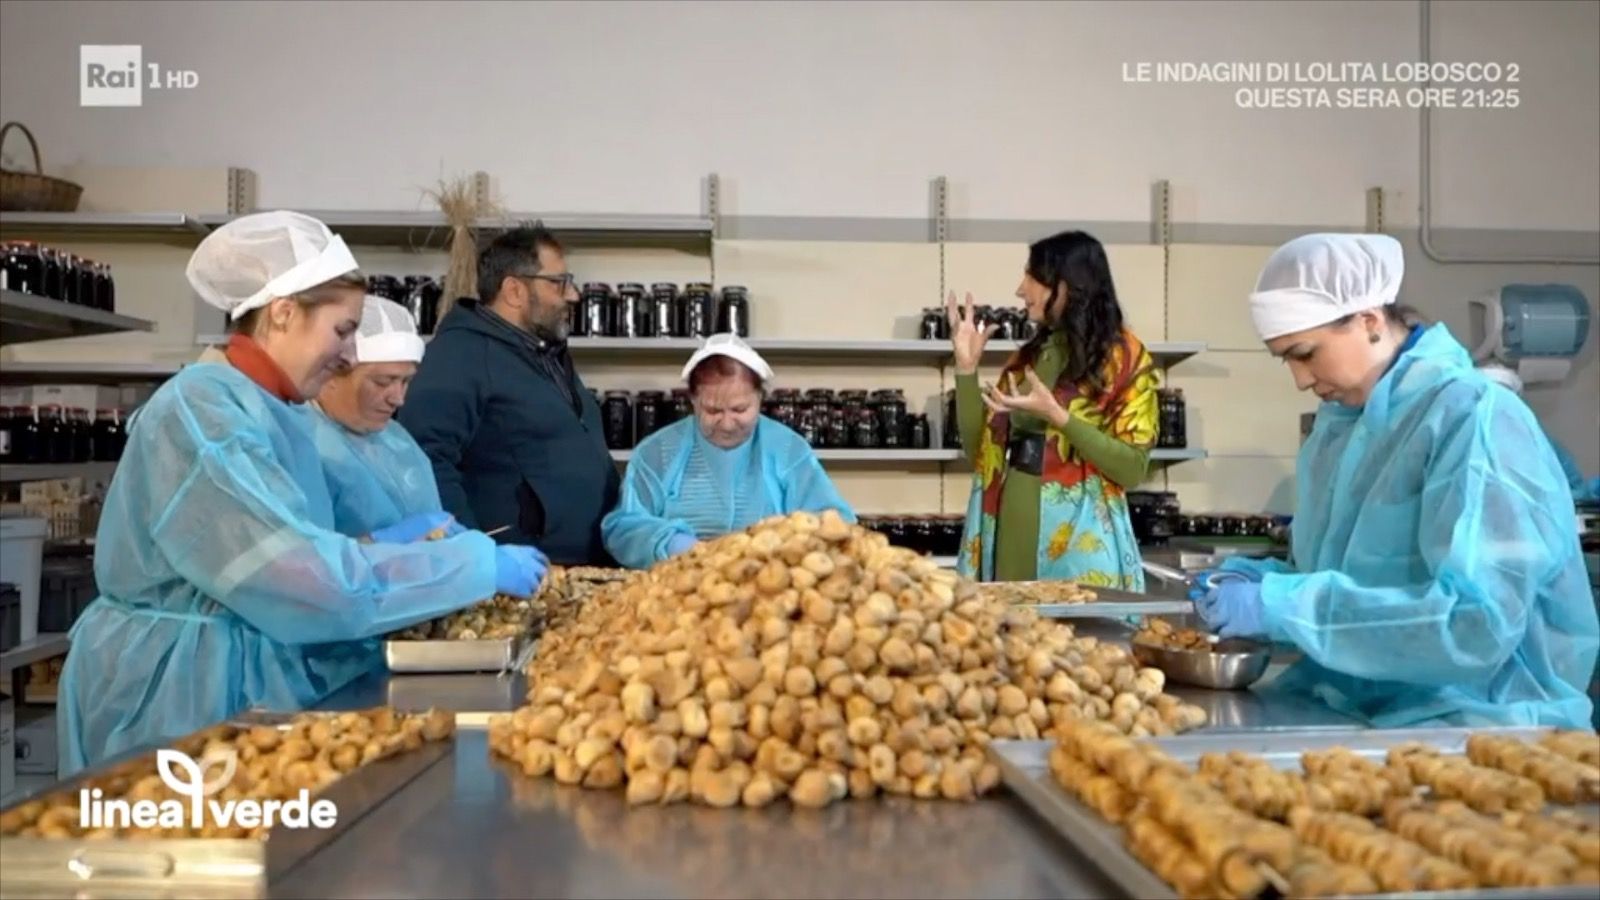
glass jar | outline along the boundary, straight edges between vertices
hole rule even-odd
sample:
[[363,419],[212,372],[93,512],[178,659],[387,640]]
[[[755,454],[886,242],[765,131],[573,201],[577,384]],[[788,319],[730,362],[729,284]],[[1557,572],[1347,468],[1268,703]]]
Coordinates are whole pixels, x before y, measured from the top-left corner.
[[61,253],[53,248],[46,247],[41,250],[41,255],[43,262],[43,280],[44,296],[50,299],[60,300],[64,299],[64,263]]
[[962,535],[964,530],[965,520],[964,516],[957,514],[952,514],[944,517],[940,525],[940,535],[938,543],[938,555],[947,556],[957,556],[960,552]]
[[74,254],[63,252],[60,257],[62,286],[60,299],[64,302],[75,305],[79,305],[79,284],[78,273],[81,267],[81,259]]
[[663,426],[666,409],[666,394],[659,390],[639,391],[635,399],[635,425],[634,442],[641,442]]
[[126,436],[119,411],[115,409],[99,409],[96,415],[93,442],[93,459],[97,461],[114,461],[119,460],[125,446]]
[[0,407],[0,463],[10,463],[18,461],[13,458],[14,445],[13,440],[14,417],[15,413],[12,407]]
[[624,283],[618,285],[616,292],[611,298],[610,307],[611,334],[617,337],[634,338],[651,335],[641,331],[641,326],[647,327],[654,324],[653,316],[648,315],[645,299],[645,292],[642,284],[634,283]]
[[672,415],[671,420],[674,422],[693,416],[693,405],[690,393],[687,388],[677,388],[672,391],[671,396]]
[[41,409],[39,423],[40,429],[39,438],[43,456],[36,462],[58,464],[72,461],[73,448],[71,434],[63,417],[62,406],[50,403]]
[[12,436],[14,461],[20,463],[38,463],[45,462],[48,451],[44,438],[44,432],[38,408],[29,406],[14,407]]
[[817,448],[824,446],[825,416],[814,412],[809,408],[805,408],[798,415],[798,427],[795,429],[810,447]]
[[610,309],[610,285],[604,283],[593,282],[584,284],[579,301],[580,310],[576,327],[571,333],[576,336],[605,337],[611,334],[609,327]]
[[406,291],[404,283],[398,278],[392,275],[376,274],[368,277],[367,292],[371,294],[405,305],[406,300]]
[[83,408],[74,408],[66,413],[68,429],[70,435],[71,461],[79,463],[91,461],[94,457],[93,433],[94,427],[93,419],[89,411]]
[[799,419],[802,406],[799,391],[792,389],[780,389],[773,392],[774,409],[771,417],[787,427],[798,431]]
[[4,289],[37,296],[44,296],[44,260],[37,242],[20,240],[6,243],[0,261],[0,289]]
[[996,326],[992,338],[998,340],[1014,340],[1016,336],[1016,319],[1012,310],[1002,308],[992,310],[990,314],[990,322]]
[[866,408],[861,408],[855,412],[851,438],[851,445],[858,448],[873,449],[880,447],[879,430],[878,423],[873,411]]
[[74,273],[76,284],[75,293],[77,297],[76,302],[90,308],[98,308],[95,286],[95,263],[91,260],[81,257],[74,257],[75,264]]
[[685,286],[684,293],[679,297],[678,336],[691,338],[711,336],[714,323],[713,299],[711,285],[706,283],[691,283]]
[[839,391],[837,395],[839,404],[853,417],[862,410],[868,408],[870,395],[867,390],[850,389]]
[[716,329],[718,333],[732,333],[742,337],[748,337],[750,333],[750,315],[748,291],[744,286],[733,285],[722,288],[718,309]]
[[932,516],[917,516],[912,529],[911,541],[918,552],[925,554],[931,554],[936,551],[938,540],[938,531]]
[[654,335],[660,337],[671,337],[678,334],[678,289],[676,283],[653,283],[651,287],[650,313]]
[[99,288],[103,292],[100,298],[100,308],[108,312],[115,312],[115,289],[112,268],[109,264],[101,264],[101,273],[103,280]]
[[943,310],[935,308],[925,308],[922,313],[919,325],[919,337],[924,340],[948,340],[950,336],[948,318]]
[[635,445],[634,432],[635,423],[631,395],[625,391],[606,391],[602,407],[602,423],[604,436],[608,449],[629,449]]
[[961,439],[957,412],[956,393],[953,389],[945,392],[942,444],[945,449],[961,449]]
[[911,449],[931,449],[931,431],[927,415],[909,415],[908,440]]
[[873,401],[876,410],[878,427],[882,436],[882,446],[889,448],[900,448],[906,445],[908,437],[907,406],[903,391],[899,389],[885,389],[874,392]]
[[832,448],[849,448],[852,442],[854,427],[848,416],[841,407],[834,406],[829,409],[825,442],[825,446]]

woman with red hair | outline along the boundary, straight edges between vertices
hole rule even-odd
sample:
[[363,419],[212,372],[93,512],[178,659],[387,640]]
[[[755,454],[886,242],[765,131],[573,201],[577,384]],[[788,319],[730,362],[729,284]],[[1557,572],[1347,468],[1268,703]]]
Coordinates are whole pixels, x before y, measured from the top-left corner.
[[853,512],[832,484],[809,445],[795,431],[761,414],[761,403],[774,374],[763,358],[734,334],[717,334],[690,358],[682,373],[691,391],[694,415],[651,435],[635,449],[623,482],[619,505],[602,521],[602,536],[608,552],[623,566],[642,569],[688,550],[698,541],[740,530],[768,516],[804,511],[836,510],[848,521],[855,521]]

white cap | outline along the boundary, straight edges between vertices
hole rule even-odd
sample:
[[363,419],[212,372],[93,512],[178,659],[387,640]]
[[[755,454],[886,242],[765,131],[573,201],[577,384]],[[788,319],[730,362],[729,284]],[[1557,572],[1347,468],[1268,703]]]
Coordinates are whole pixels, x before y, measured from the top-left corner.
[[228,313],[232,321],[252,310],[263,307],[276,298],[290,296],[359,269],[358,264],[343,240],[317,219],[296,212],[274,211],[246,215],[229,221],[206,236],[193,253],[185,271],[190,284],[205,302]]
[[1302,236],[1280,247],[1267,261],[1249,298],[1253,322],[1262,341],[1328,324],[1351,314],[1395,303],[1404,273],[1403,248],[1397,240],[1386,235],[1329,233]]
[[1491,364],[1480,367],[1480,371],[1491,380],[1507,388],[1520,395],[1523,388],[1523,381],[1517,372],[1505,366],[1496,364]]
[[691,373],[700,363],[713,356],[727,356],[740,362],[753,371],[764,385],[774,378],[773,371],[763,358],[737,335],[730,333],[721,333],[710,336],[705,342],[689,359],[682,372],[681,378],[687,382]]
[[425,351],[425,343],[417,332],[413,317],[404,307],[390,300],[369,294],[364,299],[362,316],[354,340],[355,364],[391,362],[421,362]]

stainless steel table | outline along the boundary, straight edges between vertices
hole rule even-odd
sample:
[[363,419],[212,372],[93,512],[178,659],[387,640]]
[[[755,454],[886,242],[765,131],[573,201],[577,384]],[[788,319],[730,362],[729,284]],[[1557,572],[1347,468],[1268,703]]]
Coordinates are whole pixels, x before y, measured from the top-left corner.
[[[1121,892],[1073,850],[1054,837],[1017,798],[1001,793],[970,804],[889,798],[810,811],[779,804],[763,810],[719,810],[686,806],[627,809],[619,792],[586,791],[523,777],[513,766],[489,758],[483,730],[462,729],[454,758],[433,768],[271,888],[273,897],[526,897],[613,898],[904,897],[1121,897]],[[1358,728],[1358,724],[1309,701],[1244,692],[1174,691],[1208,709],[1222,730],[1293,727]],[[326,701],[324,708],[353,708],[389,702],[389,676],[380,673],[358,682]],[[457,675],[433,683],[439,696],[506,696],[509,688],[492,675]],[[428,693],[406,690],[413,703]],[[519,681],[510,696],[524,695]]]

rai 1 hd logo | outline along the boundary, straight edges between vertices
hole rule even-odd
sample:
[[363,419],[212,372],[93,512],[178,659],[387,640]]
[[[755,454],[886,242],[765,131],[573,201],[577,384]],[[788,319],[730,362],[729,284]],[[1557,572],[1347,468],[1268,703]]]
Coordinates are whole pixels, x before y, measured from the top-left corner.
[[157,750],[157,774],[166,787],[184,799],[140,800],[105,798],[100,788],[79,790],[80,825],[83,829],[184,828],[199,831],[209,822],[223,829],[235,826],[248,829],[282,827],[292,829],[333,828],[337,821],[337,806],[329,799],[310,800],[310,792],[303,787],[293,799],[210,799],[232,782],[238,763],[237,752],[231,748],[208,752],[198,761],[179,751],[168,749]]
[[199,77],[196,71],[179,69],[164,69],[156,62],[145,63],[141,45],[80,45],[80,68],[79,73],[80,107],[135,107],[143,105],[145,91],[193,89],[198,86]]

